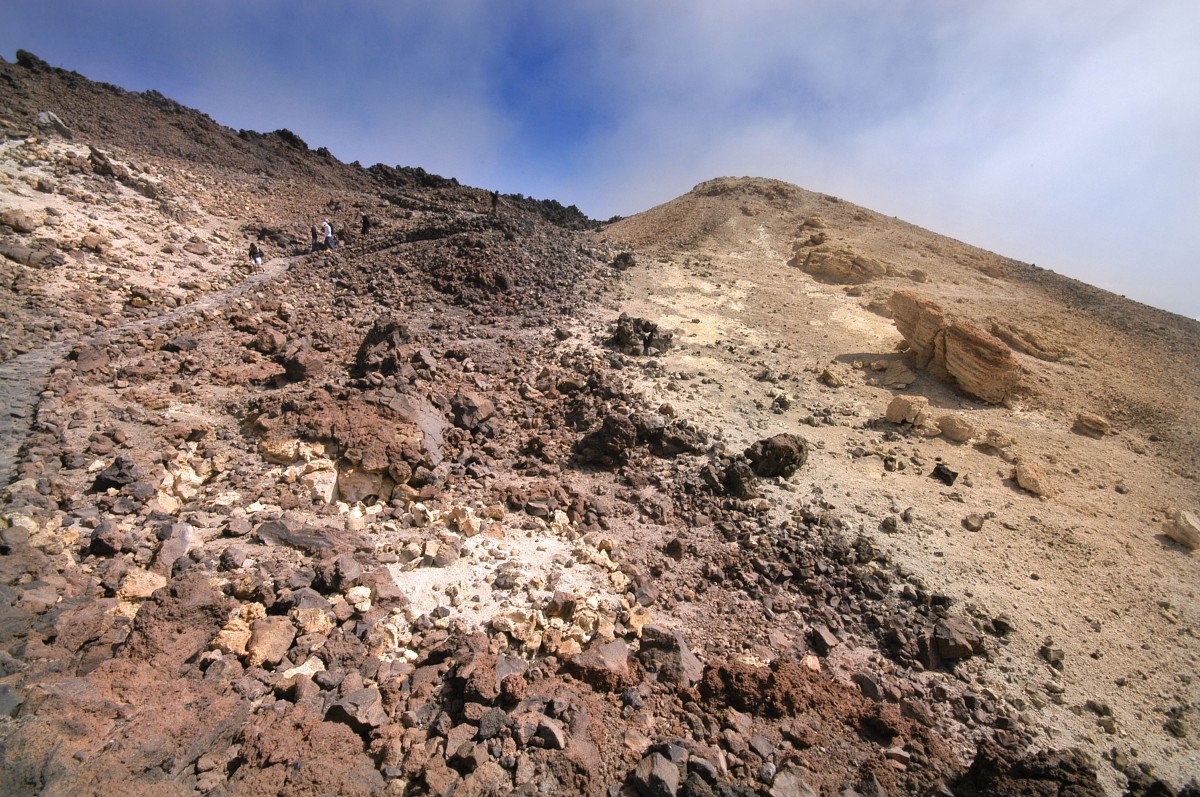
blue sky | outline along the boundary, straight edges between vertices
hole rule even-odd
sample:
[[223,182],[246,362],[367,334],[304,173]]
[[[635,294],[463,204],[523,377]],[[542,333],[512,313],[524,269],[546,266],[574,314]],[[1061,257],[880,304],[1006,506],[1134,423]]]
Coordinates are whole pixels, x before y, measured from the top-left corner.
[[1192,0],[845,0],[836,3],[799,0],[581,0],[575,3],[505,0],[311,2],[307,0],[5,0],[0,52],[9,61],[23,47],[49,62],[133,90],[155,89],[236,129],[292,129],[314,147],[326,146],[341,160],[419,166],[473,185],[573,203],[595,219],[637,213],[719,175],[774,177],[826,193],[1193,318],[1200,316],[1200,4]]

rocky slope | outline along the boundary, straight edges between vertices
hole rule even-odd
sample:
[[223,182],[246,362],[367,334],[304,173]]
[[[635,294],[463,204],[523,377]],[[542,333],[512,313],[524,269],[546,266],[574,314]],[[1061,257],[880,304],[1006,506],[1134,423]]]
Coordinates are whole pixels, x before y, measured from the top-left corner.
[[[602,229],[560,204],[505,196],[494,213],[488,193],[411,168],[345,166],[287,133],[235,133],[162,97],[95,84],[24,54],[0,67],[1,390],[11,411],[0,430],[6,485],[0,517],[0,778],[5,793],[286,794],[1194,794],[1198,754],[1196,557],[1166,535],[1169,510],[1195,510],[1197,325],[795,187],[764,180],[714,180],[671,203]],[[308,227],[328,217],[340,232],[338,250],[309,254]],[[244,264],[251,239],[268,251],[262,270]]]

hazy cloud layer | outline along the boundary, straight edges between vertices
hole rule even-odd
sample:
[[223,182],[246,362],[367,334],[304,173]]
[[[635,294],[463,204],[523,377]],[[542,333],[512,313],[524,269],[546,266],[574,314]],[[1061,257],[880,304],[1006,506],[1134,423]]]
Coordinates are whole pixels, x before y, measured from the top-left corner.
[[154,88],[231,126],[265,130],[287,127],[345,160],[417,165],[473,184],[573,203],[595,218],[638,212],[718,175],[758,175],[788,180],[1190,316],[1200,316],[1200,47],[1200,5],[1188,0],[1147,3],[911,0],[830,3],[759,0],[739,3],[625,0],[551,4],[532,0],[322,4],[306,2],[9,2],[0,44],[6,58],[19,46],[67,68],[132,89]]

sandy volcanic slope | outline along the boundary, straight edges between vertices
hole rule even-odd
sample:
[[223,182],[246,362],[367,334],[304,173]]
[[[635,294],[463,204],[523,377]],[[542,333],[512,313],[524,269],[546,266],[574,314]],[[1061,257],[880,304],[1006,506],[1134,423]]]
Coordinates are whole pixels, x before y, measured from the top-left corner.
[[[614,246],[638,246],[643,254],[614,310],[652,319],[675,332],[677,345],[662,358],[662,372],[644,379],[651,401],[667,401],[703,426],[720,430],[733,451],[774,432],[802,432],[816,447],[806,468],[786,489],[771,492],[781,516],[816,488],[896,559],[982,619],[1007,613],[1017,628],[990,663],[977,659],[960,668],[963,677],[999,695],[1039,729],[1044,746],[1078,745],[1096,754],[1132,748],[1160,774],[1182,782],[1200,769],[1200,749],[1194,732],[1181,739],[1163,729],[1173,710],[1197,721],[1200,638],[1200,558],[1167,540],[1161,532],[1165,509],[1197,506],[1197,482],[1179,475],[1194,473],[1198,329],[1195,323],[1059,279],[1046,287],[1020,278],[1028,268],[839,201],[770,181],[719,180],[704,184],[686,197],[608,228]],[[999,429],[1016,440],[1012,453],[1039,461],[1059,491],[1045,500],[1016,487],[1009,463],[994,450],[909,432],[881,420],[894,391],[867,384],[877,373],[859,364],[897,360],[901,337],[890,320],[864,307],[898,288],[915,290],[981,327],[989,317],[1016,323],[1073,352],[1057,363],[1018,354],[1034,392],[1009,408],[983,404],[924,374],[905,393],[928,396],[934,416],[956,411],[982,429]],[[823,216],[830,236],[900,272],[858,288],[821,283],[787,263],[806,217]],[[1076,412],[1104,413],[1116,423],[1117,433],[1098,440],[1071,432]],[[1038,652],[1047,640],[1067,654],[1062,672],[1049,667]],[[952,488],[928,476],[938,459],[962,475]],[[911,506],[916,518],[885,534],[880,521]],[[828,388],[816,378],[826,367],[844,377],[845,387]],[[805,426],[804,418],[831,409],[837,425]],[[972,512],[987,516],[981,532],[968,531],[960,522]],[[1089,699],[1112,707],[1113,726],[1087,707]],[[792,396],[790,410],[771,411],[778,394]],[[917,267],[929,276],[922,284],[903,276]],[[883,462],[890,454],[906,467],[889,473]],[[1102,767],[1109,789],[1117,789],[1111,768]],[[1063,304],[1075,289],[1080,308]],[[1122,318],[1122,330],[1104,322]]]

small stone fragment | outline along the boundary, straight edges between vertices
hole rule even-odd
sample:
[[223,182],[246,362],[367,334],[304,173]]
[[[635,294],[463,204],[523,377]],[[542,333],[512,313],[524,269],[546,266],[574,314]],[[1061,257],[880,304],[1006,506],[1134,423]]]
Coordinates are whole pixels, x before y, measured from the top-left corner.
[[892,423],[899,424],[905,423],[917,426],[923,425],[927,419],[928,398],[921,396],[910,396],[898,395],[893,398],[888,407],[885,414],[886,420]]
[[952,486],[958,477],[958,473],[950,469],[943,463],[937,463],[931,473],[931,477],[943,482],[946,486]]
[[942,434],[951,441],[961,443],[966,442],[975,436],[977,431],[972,423],[960,415],[948,414],[937,418],[936,423]]
[[1036,463],[1023,458],[1018,458],[1015,465],[1015,474],[1018,485],[1023,489],[1041,497],[1052,497],[1055,493],[1055,489],[1044,469]]
[[269,616],[256,620],[251,627],[251,636],[247,646],[248,662],[252,665],[276,665],[281,662],[295,639],[296,630],[290,619],[285,616]]
[[1169,513],[1165,527],[1165,532],[1168,537],[1191,550],[1195,550],[1200,547],[1200,518],[1191,512],[1183,510],[1175,510]]

